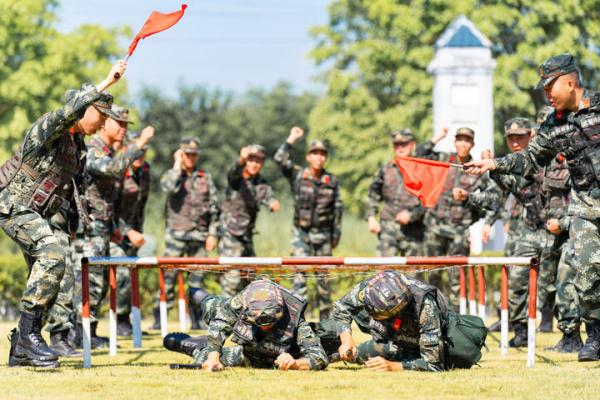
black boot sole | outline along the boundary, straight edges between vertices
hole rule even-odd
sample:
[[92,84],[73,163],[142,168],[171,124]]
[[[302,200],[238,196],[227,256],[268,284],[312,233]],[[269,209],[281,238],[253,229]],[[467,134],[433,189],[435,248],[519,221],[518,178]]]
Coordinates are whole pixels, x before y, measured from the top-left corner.
[[60,364],[58,360],[52,361],[45,361],[33,359],[27,357],[11,356],[10,355],[8,365],[10,367],[25,367],[48,368],[59,368]]
[[28,351],[28,350],[20,346],[22,345],[17,344],[17,346],[15,350],[16,355],[13,357],[22,358],[28,358],[32,360],[35,360],[43,362],[49,362],[58,361],[58,356],[54,354],[53,355],[43,356],[37,354],[33,354]]

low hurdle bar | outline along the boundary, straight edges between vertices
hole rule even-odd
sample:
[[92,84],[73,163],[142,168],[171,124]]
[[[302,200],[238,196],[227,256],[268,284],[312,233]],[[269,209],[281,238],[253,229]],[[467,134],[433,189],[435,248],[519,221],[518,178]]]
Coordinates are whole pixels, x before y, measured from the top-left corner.
[[[278,271],[284,267],[298,271],[333,271],[348,272],[355,271],[366,272],[390,269],[408,272],[434,270],[440,267],[458,267],[463,271],[460,281],[464,282],[464,266],[478,266],[482,269],[487,266],[502,266],[502,327],[501,354],[506,355],[507,341],[508,314],[506,310],[508,295],[508,283],[506,265],[525,267],[529,266],[529,306],[527,367],[533,367],[535,362],[536,307],[537,291],[538,259],[523,257],[207,257],[203,258],[189,257],[94,257],[82,259],[82,290],[83,360],[84,368],[91,368],[90,308],[89,303],[89,265],[109,266],[114,272],[114,279],[110,279],[111,300],[116,292],[116,266],[123,266],[134,269],[145,268],[160,268],[159,282],[161,289],[161,307],[165,307],[164,322],[161,314],[161,333],[163,337],[167,335],[166,306],[166,295],[164,281],[164,270],[169,269],[182,270],[226,271],[234,269],[257,267],[266,270]],[[111,301],[111,312],[108,316],[114,320],[115,329],[109,329],[115,345],[111,355],[116,354],[116,301]],[[485,298],[484,290],[479,291],[480,307]],[[482,288],[483,270],[478,281]],[[475,288],[474,273],[471,288]]]

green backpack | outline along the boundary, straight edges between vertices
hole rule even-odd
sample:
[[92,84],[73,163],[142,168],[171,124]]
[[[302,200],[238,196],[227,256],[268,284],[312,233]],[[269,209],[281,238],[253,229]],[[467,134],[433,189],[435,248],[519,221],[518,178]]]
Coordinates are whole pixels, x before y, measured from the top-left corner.
[[478,363],[482,356],[481,349],[485,345],[485,341],[488,331],[482,319],[478,316],[464,315],[460,315],[448,309],[445,324],[445,333],[444,337],[445,347],[446,365],[447,369],[460,368],[470,369],[474,364]]

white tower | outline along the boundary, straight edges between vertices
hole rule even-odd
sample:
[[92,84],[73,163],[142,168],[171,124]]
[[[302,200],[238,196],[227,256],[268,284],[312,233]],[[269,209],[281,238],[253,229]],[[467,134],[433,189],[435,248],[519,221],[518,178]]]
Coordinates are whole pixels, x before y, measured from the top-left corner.
[[[459,16],[449,26],[436,42],[436,54],[427,71],[434,76],[433,103],[433,118],[434,134],[445,128],[449,128],[449,135],[437,144],[436,151],[454,151],[454,135],[457,129],[464,126],[475,130],[475,146],[471,153],[474,158],[479,159],[483,150],[493,148],[493,98],[492,75],[496,64],[492,57],[490,48],[491,43],[466,16]],[[481,233],[482,223],[473,226],[471,230],[471,252],[476,255],[482,251]]]

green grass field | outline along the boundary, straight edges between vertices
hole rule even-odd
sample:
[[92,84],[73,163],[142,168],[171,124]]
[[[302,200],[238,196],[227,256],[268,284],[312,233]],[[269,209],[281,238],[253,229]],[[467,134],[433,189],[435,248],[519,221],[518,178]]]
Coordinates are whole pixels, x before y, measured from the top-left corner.
[[[499,334],[491,334],[488,339],[489,353],[485,353],[479,367],[468,370],[458,370],[440,373],[403,372],[399,373],[377,373],[341,363],[333,364],[323,372],[281,372],[274,370],[231,369],[218,373],[170,370],[168,364],[174,362],[188,363],[190,358],[163,349],[158,332],[144,338],[144,349],[132,349],[130,340],[120,341],[119,355],[115,357],[108,356],[106,351],[93,352],[93,368],[84,370],[80,359],[64,360],[61,368],[56,370],[35,370],[28,368],[8,368],[6,364],[9,347],[6,337],[13,324],[0,323],[0,399],[177,399],[345,399],[396,399],[400,398],[421,399],[515,399],[598,399],[600,395],[600,363],[577,363],[575,355],[562,355],[543,351],[544,347],[555,343],[559,334],[538,334],[538,353],[536,368],[525,369],[525,350],[511,350],[510,355],[503,359],[499,354]],[[106,329],[109,323],[102,320],[100,327]],[[170,329],[174,330],[178,327],[174,322]]]

